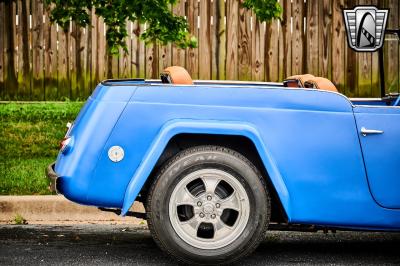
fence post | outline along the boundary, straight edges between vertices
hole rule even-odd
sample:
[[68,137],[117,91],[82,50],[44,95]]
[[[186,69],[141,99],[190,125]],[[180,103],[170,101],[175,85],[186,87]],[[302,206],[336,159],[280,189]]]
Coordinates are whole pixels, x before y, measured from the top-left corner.
[[226,75],[227,80],[237,80],[238,78],[238,24],[239,16],[238,18],[239,7],[238,0],[227,0],[227,13],[226,17],[227,23],[227,48]]

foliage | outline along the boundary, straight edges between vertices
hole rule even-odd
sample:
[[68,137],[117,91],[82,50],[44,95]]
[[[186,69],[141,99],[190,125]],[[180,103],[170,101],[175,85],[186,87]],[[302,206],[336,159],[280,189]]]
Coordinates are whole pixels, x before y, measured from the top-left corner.
[[243,2],[243,6],[248,9],[252,9],[256,15],[258,20],[259,18],[260,22],[269,21],[273,19],[279,19],[281,18],[282,8],[278,2],[277,0],[246,0]]
[[189,35],[187,22],[184,17],[174,15],[171,10],[171,5],[175,4],[176,0],[46,0],[46,3],[53,7],[50,20],[59,24],[66,31],[69,27],[70,19],[76,22],[77,25],[82,27],[88,25],[90,21],[89,11],[94,8],[96,15],[102,17],[107,26],[106,37],[109,50],[112,54],[117,54],[120,46],[127,52],[126,44],[124,39],[127,36],[126,21],[136,21],[147,24],[147,30],[140,36],[147,42],[158,41],[163,44],[173,42],[182,48],[197,46],[197,41]]
[[[192,47],[197,47],[197,39],[189,34],[188,29],[188,23],[184,17],[174,15],[171,10],[171,5],[175,4],[178,0],[44,0],[52,8],[50,20],[57,23],[65,30],[69,30],[70,20],[74,21],[77,25],[83,27],[90,24],[90,10],[95,9],[95,14],[103,18],[107,27],[106,36],[108,49],[111,54],[118,54],[120,46],[127,52],[125,39],[128,35],[126,27],[126,21],[136,21],[147,24],[147,29],[141,35],[142,39],[148,42],[153,42],[157,41],[164,45],[172,41],[181,48]],[[277,0],[243,0],[243,7],[254,10],[258,18],[262,21],[267,21],[275,18],[279,18],[282,10]]]
[[25,218],[19,214],[16,214],[15,218],[14,216],[14,222],[17,226],[18,225],[28,224]]
[[66,131],[66,122],[73,121],[83,104],[82,102],[65,102],[21,103],[11,102],[4,104],[0,104],[0,195],[15,194],[23,195],[26,194],[50,194],[47,188],[48,182],[44,177],[44,170],[46,166],[56,159],[58,151],[58,145]]

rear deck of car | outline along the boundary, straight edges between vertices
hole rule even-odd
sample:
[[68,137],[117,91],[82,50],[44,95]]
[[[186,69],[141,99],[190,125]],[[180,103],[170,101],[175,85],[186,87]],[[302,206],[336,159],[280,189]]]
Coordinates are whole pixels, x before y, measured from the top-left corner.
[[[280,82],[268,82],[246,81],[219,80],[194,80],[192,85],[182,85],[166,84],[161,82],[161,80],[153,79],[110,79],[102,82],[103,85],[110,86],[130,86],[135,85],[144,86],[203,86],[224,87],[247,87],[263,89],[264,88],[284,88],[284,84]],[[377,106],[393,106],[396,102],[398,95],[390,95],[383,98],[349,98],[349,101],[354,105]],[[305,87],[300,89],[306,89]]]

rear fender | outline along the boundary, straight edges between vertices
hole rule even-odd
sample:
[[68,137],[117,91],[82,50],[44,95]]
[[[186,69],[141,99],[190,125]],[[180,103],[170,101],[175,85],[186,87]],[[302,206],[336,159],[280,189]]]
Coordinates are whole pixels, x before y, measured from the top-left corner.
[[172,138],[176,135],[184,133],[193,134],[210,134],[233,135],[241,136],[249,138],[254,144],[261,158],[284,208],[289,214],[289,194],[274,160],[268,152],[268,149],[263,142],[259,133],[255,127],[248,123],[234,121],[200,120],[187,120],[178,119],[171,120],[164,125],[146,153],[140,165],[131,179],[127,187],[124,198],[123,206],[121,212],[122,216],[126,215],[157,162],[169,141]]

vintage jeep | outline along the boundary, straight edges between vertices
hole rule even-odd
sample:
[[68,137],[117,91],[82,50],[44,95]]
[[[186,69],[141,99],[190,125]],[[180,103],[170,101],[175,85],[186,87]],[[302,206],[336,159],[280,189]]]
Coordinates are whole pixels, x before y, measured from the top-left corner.
[[400,117],[399,96],[374,99],[350,99],[339,93],[329,80],[308,75],[293,76],[281,84],[277,83],[192,81],[188,73],[181,67],[169,67],[161,77],[161,81],[136,79],[130,80],[107,80],[99,84],[66,134],[56,162],[47,168],[47,175],[51,178],[54,189],[72,201],[127,215],[141,215],[129,211],[135,200],[143,202],[149,227],[155,240],[162,249],[184,262],[205,263],[227,263],[237,260],[255,249],[268,229],[328,230],[333,229],[378,230],[400,230]]

